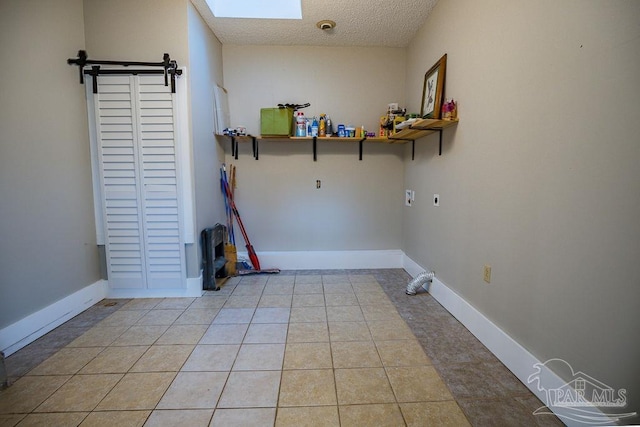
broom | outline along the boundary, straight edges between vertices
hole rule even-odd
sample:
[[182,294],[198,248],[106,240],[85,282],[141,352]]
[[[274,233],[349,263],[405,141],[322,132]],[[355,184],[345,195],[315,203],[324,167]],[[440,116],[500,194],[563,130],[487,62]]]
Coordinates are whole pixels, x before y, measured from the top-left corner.
[[225,194],[228,201],[231,209],[236,219],[241,232],[246,244],[247,249],[249,258],[255,270],[260,270],[260,266],[258,258],[252,245],[251,244],[245,229],[231,193],[228,182],[224,179],[223,183]]
[[[227,194],[225,185],[229,186],[227,179],[226,168],[224,164],[220,169],[221,190],[223,194],[225,206],[225,210],[227,219],[228,241],[231,244],[235,246],[235,236],[233,224],[233,215]],[[233,184],[232,183],[230,194],[233,199]]]
[[[230,175],[231,173],[231,186],[226,179],[226,170],[223,170],[223,175],[225,179],[223,181],[223,192],[231,210],[237,221],[246,244],[249,258],[254,268],[253,270],[238,270],[237,275],[268,274],[276,274],[280,273],[280,269],[261,269],[259,261],[254,249],[250,242],[240,216],[234,201],[234,197],[232,189],[235,185],[235,174],[236,170],[235,167],[231,166]],[[231,222],[231,226],[233,227],[233,222]]]

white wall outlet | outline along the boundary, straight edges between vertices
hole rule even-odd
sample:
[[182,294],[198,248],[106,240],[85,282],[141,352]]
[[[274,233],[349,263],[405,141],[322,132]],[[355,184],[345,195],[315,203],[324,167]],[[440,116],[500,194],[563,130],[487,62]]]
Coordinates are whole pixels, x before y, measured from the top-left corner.
[[405,192],[405,206],[409,206],[409,207],[413,205],[413,201],[415,200],[415,191],[406,189]]
[[434,194],[433,197],[433,205],[437,207],[438,206],[440,206],[440,198],[439,194]]

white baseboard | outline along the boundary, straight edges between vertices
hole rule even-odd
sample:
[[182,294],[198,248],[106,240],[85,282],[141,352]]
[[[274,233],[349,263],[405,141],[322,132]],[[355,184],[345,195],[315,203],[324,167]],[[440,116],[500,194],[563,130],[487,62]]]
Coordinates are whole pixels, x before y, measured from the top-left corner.
[[410,258],[403,253],[402,266],[403,269],[409,274],[413,277],[417,276],[420,272],[427,271]]
[[14,323],[0,330],[0,351],[4,352],[5,356],[9,356],[95,304],[105,298],[153,298],[176,297],[198,297],[203,295],[202,284],[202,272],[199,277],[186,279],[186,289],[160,289],[156,290],[142,289],[108,289],[108,281],[100,280]]
[[[258,252],[257,255],[262,269],[268,269],[277,268],[282,270],[349,269],[402,268],[403,251],[399,250],[364,250],[342,251],[288,251]],[[247,252],[239,252],[237,257],[248,259]]]
[[107,298],[163,298],[186,297],[199,297],[203,295],[202,282],[202,271],[199,277],[191,278],[186,278],[186,288],[172,289],[115,289],[107,288]]
[[[534,384],[528,382],[528,378],[537,371],[534,365],[540,368],[541,374],[545,379],[545,388],[550,389],[558,389],[568,384],[561,378],[490,320],[439,279],[436,275],[429,287],[429,294],[459,321],[484,345],[534,394],[543,402],[548,401],[544,390],[540,390]],[[413,277],[426,270],[406,255],[403,255],[403,268]],[[584,424],[563,417],[560,413],[556,413],[567,426],[584,426]],[[590,406],[589,411],[596,417],[608,417],[594,406]],[[613,419],[610,424],[615,424]]]
[[204,294],[203,287],[203,271],[201,270],[199,276],[194,278],[186,278],[187,284],[187,295],[185,296],[192,297],[199,297]]
[[[525,384],[529,375],[532,373],[533,365],[539,362],[534,356],[455,292],[442,282],[436,275],[429,287],[429,294],[435,299],[473,334]],[[411,275],[415,277],[416,274],[426,270],[405,255],[404,260],[404,268]]]
[[[0,330],[0,349],[8,356],[105,298],[170,297],[200,297],[202,293],[202,272],[200,277],[188,278],[186,288],[182,289],[135,290],[127,289],[109,289],[106,281],[100,280],[13,324]],[[534,365],[540,368],[546,380],[545,385],[547,389],[559,388],[567,385],[565,381],[438,278],[437,273],[429,288],[429,293],[476,337],[526,386],[542,401],[546,401],[545,391],[528,383],[528,377],[536,371]],[[266,252],[258,253],[262,268],[277,268],[289,270],[308,269],[356,269],[379,268],[403,268],[413,277],[426,270],[399,250],[367,250],[363,251],[322,251],[304,252],[300,251]],[[570,426],[580,424],[562,417],[563,422]],[[607,417],[595,407],[590,407],[591,412]],[[239,253],[239,257],[247,257],[246,253]]]
[[106,283],[103,279],[92,284],[0,330],[0,349],[8,356],[34,341],[93,305],[103,299],[107,295]]

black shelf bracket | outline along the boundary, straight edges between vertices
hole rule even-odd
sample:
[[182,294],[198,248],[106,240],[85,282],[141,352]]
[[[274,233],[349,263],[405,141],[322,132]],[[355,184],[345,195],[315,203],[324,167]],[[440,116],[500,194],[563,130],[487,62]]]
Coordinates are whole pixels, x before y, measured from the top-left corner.
[[442,144],[443,128],[437,128],[417,127],[412,126],[411,129],[421,130],[438,132],[439,134],[439,156],[443,155],[442,154]]
[[443,155],[442,154],[442,146],[443,130],[442,128],[438,128],[437,130],[439,134],[439,156]]
[[415,158],[415,139],[399,138],[389,138],[390,140],[401,141],[411,142],[412,144],[412,160],[416,159]]
[[238,160],[238,142],[235,136],[231,136],[231,152],[232,158],[233,156],[235,160]]
[[251,138],[252,144],[253,157],[257,160],[259,159],[259,138],[255,136],[251,135],[242,135],[238,136],[234,135],[229,135],[225,134],[224,136],[229,138],[231,147],[231,156],[237,161],[239,157],[239,137],[246,137]]
[[257,137],[253,136],[251,136],[252,140],[252,144],[253,154],[255,160],[259,160],[259,142]]
[[[392,143],[397,142],[411,142],[411,159],[415,161],[415,153],[416,139],[414,138],[398,137],[388,137],[388,142]],[[259,142],[261,138],[253,135],[243,135],[240,137],[246,137],[251,138],[253,155],[255,160],[259,160]],[[224,135],[229,137],[231,141],[231,154],[237,161],[239,154],[239,145],[238,136],[234,135]],[[416,127],[415,130],[425,130],[435,132],[437,132],[439,137],[439,156],[442,156],[443,136],[443,132],[444,128],[420,128]],[[317,163],[318,151],[318,137],[312,137],[312,147],[313,161]],[[367,141],[368,137],[362,137],[358,139],[359,162],[363,160],[364,143]]]
[[313,145],[312,143],[313,149],[313,161],[316,162],[317,160],[317,137],[314,136],[313,139]]

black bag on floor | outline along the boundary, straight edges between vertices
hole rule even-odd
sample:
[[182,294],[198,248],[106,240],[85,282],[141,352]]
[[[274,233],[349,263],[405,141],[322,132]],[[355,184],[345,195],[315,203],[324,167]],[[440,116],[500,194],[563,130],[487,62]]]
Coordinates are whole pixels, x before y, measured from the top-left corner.
[[225,225],[217,224],[213,227],[202,230],[201,235],[202,258],[203,266],[203,289],[217,291],[221,289],[216,283],[216,278],[222,278],[227,276],[225,269],[226,260],[224,256],[224,238],[226,229]]

